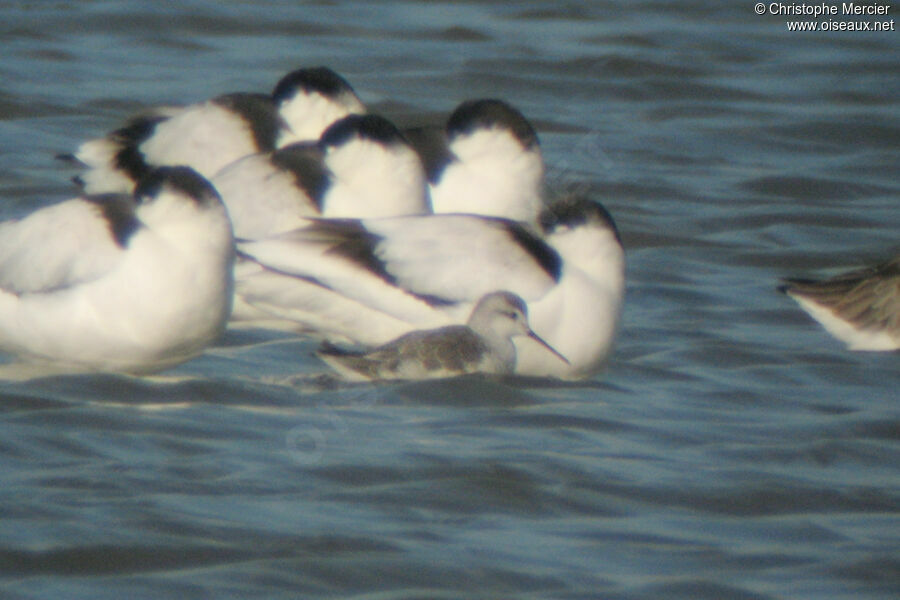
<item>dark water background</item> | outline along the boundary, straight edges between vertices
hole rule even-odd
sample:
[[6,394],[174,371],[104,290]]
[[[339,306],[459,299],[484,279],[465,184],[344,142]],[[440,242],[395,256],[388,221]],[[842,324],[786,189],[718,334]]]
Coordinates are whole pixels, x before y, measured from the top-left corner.
[[784,599],[895,598],[900,584],[900,355],[847,352],[774,289],[782,275],[825,274],[887,256],[899,247],[900,53],[898,32],[788,33],[783,17],[757,17],[752,2],[399,2],[195,1],[165,3],[86,1],[0,2],[0,216],[7,218],[74,195],[66,172],[52,157],[112,128],[142,106],[196,101],[230,90],[268,90],[285,71],[325,63],[344,75],[370,107],[393,117],[443,115],[466,97],[502,97],[519,107],[539,129],[552,192],[587,191],[607,206],[621,228],[628,256],[628,295],[621,339],[606,374],[577,385],[467,378],[445,382],[353,387],[323,386],[312,343],[270,334],[233,333],[211,353],[155,379],[85,376],[0,384],[0,598],[597,598]]

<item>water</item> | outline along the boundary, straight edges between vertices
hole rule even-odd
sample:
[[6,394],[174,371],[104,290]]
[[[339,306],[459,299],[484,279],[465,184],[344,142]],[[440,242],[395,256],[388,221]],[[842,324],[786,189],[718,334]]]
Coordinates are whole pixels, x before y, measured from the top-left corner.
[[285,71],[325,63],[344,75],[372,108],[400,120],[439,118],[464,98],[489,96],[509,99],[535,123],[542,140],[552,192],[586,191],[604,203],[618,221],[627,250],[629,286],[622,334],[607,372],[577,385],[468,377],[453,381],[345,387],[328,384],[310,342],[264,333],[232,333],[211,353],[156,378],[58,377],[0,386],[0,596],[7,598],[678,598],[893,598],[900,589],[900,372],[897,354],[849,353],[774,289],[781,276],[826,274],[890,255],[897,247],[900,142],[897,32],[789,33],[782,17],[755,16],[750,2],[224,2],[142,3],[85,1],[0,3],[0,216],[9,218],[72,195],[70,176],[52,157],[112,128],[142,106],[200,100],[230,90],[268,90]]

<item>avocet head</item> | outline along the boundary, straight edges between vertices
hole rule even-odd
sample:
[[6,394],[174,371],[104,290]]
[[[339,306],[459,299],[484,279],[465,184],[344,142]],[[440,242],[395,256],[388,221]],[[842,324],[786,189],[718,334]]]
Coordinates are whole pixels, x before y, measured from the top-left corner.
[[461,103],[449,117],[446,126],[447,144],[453,159],[447,163],[435,186],[433,197],[436,212],[463,212],[503,217],[526,222],[534,221],[541,205],[544,168],[538,137],[533,127],[520,112],[504,101],[495,99],[479,99]]
[[394,124],[377,114],[347,115],[327,128],[318,143],[324,157],[324,162],[334,179],[321,212],[330,217],[356,217],[371,218],[428,213],[430,209],[425,171],[418,155]]
[[136,212],[142,223],[152,228],[183,224],[187,225],[201,220],[209,223],[218,230],[223,229],[223,221],[227,224],[228,234],[230,238],[230,225],[225,207],[216,189],[203,177],[190,167],[180,166],[165,166],[151,169],[146,176],[139,181],[134,192],[134,196],[137,207]]
[[523,151],[539,151],[539,141],[535,130],[522,113],[503,100],[495,99],[477,99],[463,102],[455,109],[448,119],[446,126],[447,137],[451,145],[460,141],[467,136],[471,136],[481,132],[493,131],[498,134],[507,134],[512,141],[518,144]]
[[582,196],[574,196],[557,200],[543,210],[539,218],[539,225],[548,243],[559,252],[565,261],[578,267],[596,279],[621,279],[624,266],[624,252],[621,238],[615,223],[609,212],[600,204]]
[[329,68],[320,66],[295,70],[283,77],[274,88],[272,97],[280,113],[292,130],[293,135],[280,141],[281,146],[297,141],[318,139],[324,130],[337,120],[349,114],[365,114],[365,108],[350,85],[345,79]]

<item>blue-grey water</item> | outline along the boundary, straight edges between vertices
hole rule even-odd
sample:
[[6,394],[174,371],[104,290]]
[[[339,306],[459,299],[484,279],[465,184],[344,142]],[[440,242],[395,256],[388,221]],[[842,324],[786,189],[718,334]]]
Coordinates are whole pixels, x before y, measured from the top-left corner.
[[147,106],[198,101],[227,91],[266,91],[291,68],[327,64],[345,76],[369,106],[389,116],[439,119],[465,98],[500,96],[521,109],[539,130],[552,193],[585,192],[606,204],[621,229],[628,258],[626,311],[616,351],[605,373],[576,385],[470,377],[439,382],[347,387],[327,384],[309,341],[261,332],[230,333],[218,348],[159,377],[76,376],[0,384],[0,598],[588,598],[781,599],[896,598],[900,588],[900,358],[897,353],[849,353],[775,289],[781,276],[826,275],[888,256],[898,248],[900,185],[900,38],[897,32],[788,32],[784,17],[754,15],[752,1],[374,2],[284,0],[152,2],[83,0],[76,2],[0,2],[0,218],[10,218],[74,195],[70,171],[53,159]]

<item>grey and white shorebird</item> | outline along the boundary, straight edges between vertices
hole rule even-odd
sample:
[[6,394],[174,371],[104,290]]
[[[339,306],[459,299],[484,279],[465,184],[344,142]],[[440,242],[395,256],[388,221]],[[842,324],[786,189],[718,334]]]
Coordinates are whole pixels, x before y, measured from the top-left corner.
[[428,176],[434,213],[468,213],[502,217],[522,222],[534,223],[543,205],[544,165],[538,137],[533,127],[522,113],[505,101],[497,99],[477,99],[461,103],[450,115],[444,128],[426,127],[409,128],[404,132],[422,157]]
[[131,193],[137,182],[154,166],[187,165],[209,178],[226,165],[246,155],[275,149],[297,141],[317,139],[330,124],[348,114],[365,112],[365,108],[349,84],[339,75],[327,67],[315,67],[295,70],[283,77],[270,94],[240,92],[221,95],[207,101],[187,106],[154,108],[130,119],[121,127],[103,137],[85,142],[72,155],[60,155],[85,169],[76,179],[86,193]]
[[788,279],[779,289],[798,303],[800,307],[816,320],[832,335],[846,344],[850,350],[873,351],[894,351],[900,349],[900,253],[891,259],[872,267],[847,272],[824,280]]
[[23,363],[61,366],[66,370],[140,373],[157,371],[196,356],[223,332],[232,304],[234,243],[227,212],[212,185],[188,167],[163,167],[151,171],[139,184],[133,196],[115,195],[84,196],[42,208],[18,220],[0,223],[0,351],[17,356]]
[[570,198],[553,203],[540,217],[541,236],[516,221],[476,215],[444,214],[358,220],[308,220],[304,226],[267,239],[237,244],[248,268],[237,276],[235,327],[259,326],[303,331],[333,341],[376,347],[411,331],[464,323],[480,298],[498,288],[511,291],[527,301],[532,329],[571,362],[567,365],[531,338],[516,337],[516,374],[574,379],[591,376],[601,369],[611,353],[621,320],[625,283],[625,258],[621,240],[611,215],[599,204],[585,198]]
[[243,239],[260,239],[301,226],[303,217],[348,218],[374,218],[431,212],[426,176],[419,157],[395,125],[383,117],[375,114],[351,114],[337,121],[328,127],[317,142],[298,142],[272,152],[246,156],[225,167],[211,179],[229,210],[236,237]]
[[429,330],[413,331],[368,352],[351,352],[326,344],[316,354],[347,380],[419,380],[451,377],[469,373],[510,374],[514,372],[517,352],[511,338],[515,336],[525,336],[542,345],[564,363],[569,361],[532,331],[528,323],[527,306],[519,296],[507,291],[497,291],[484,296],[478,301],[465,325],[452,325]]

